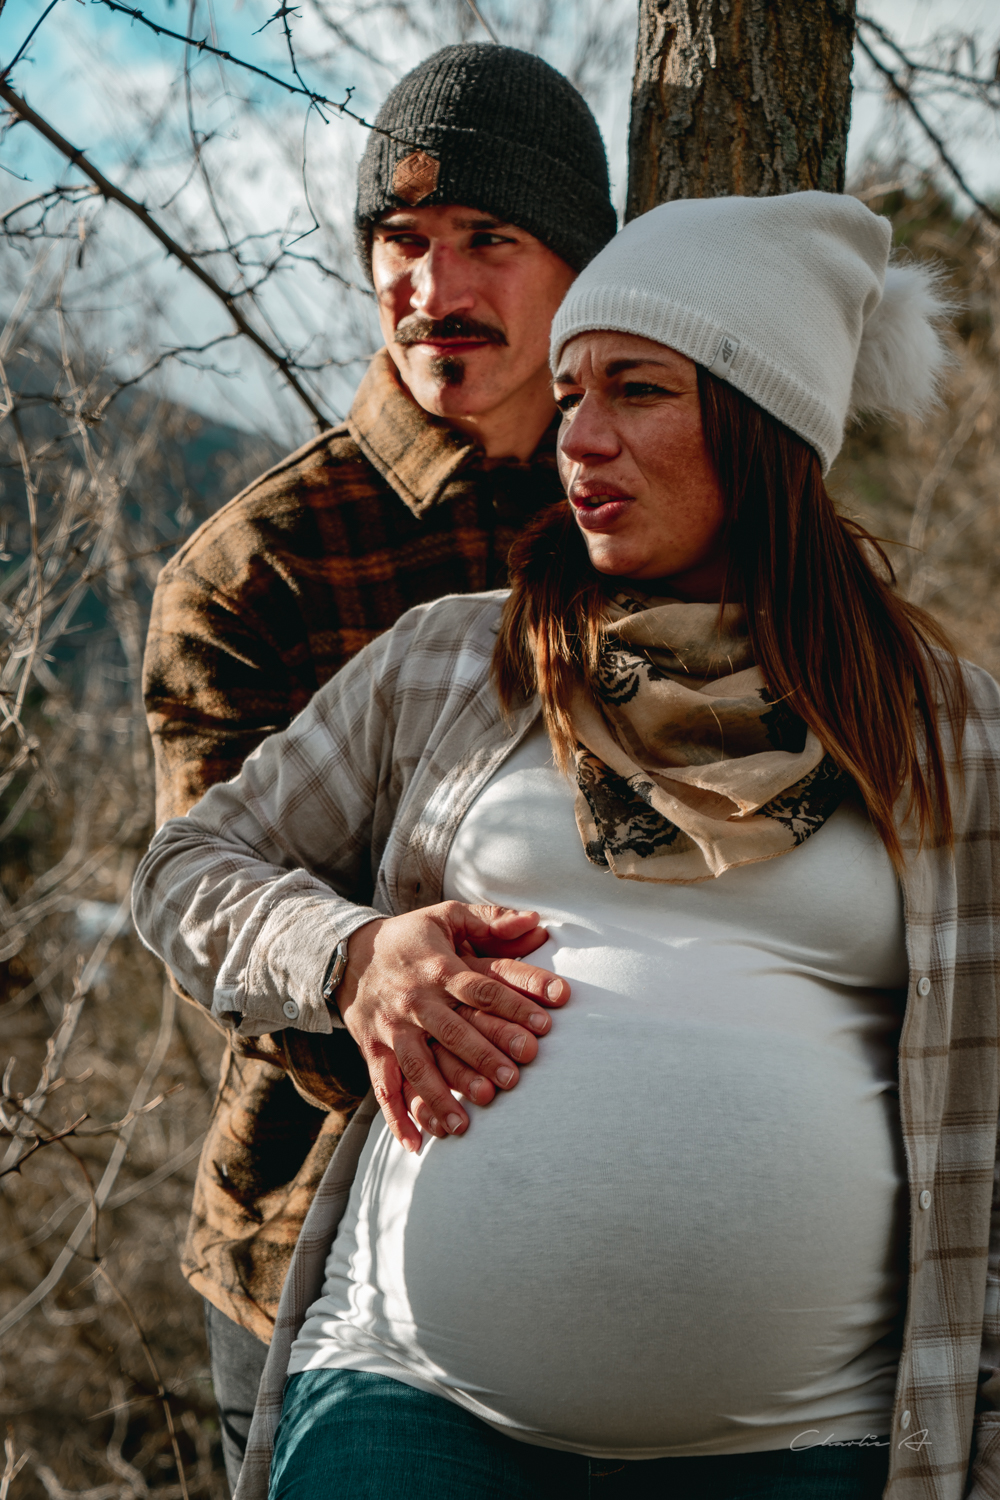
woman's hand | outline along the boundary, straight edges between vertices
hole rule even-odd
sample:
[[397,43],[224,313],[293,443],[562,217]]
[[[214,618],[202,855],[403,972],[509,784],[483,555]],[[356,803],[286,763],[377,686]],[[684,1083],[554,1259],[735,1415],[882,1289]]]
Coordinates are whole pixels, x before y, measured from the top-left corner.
[[497,1089],[513,1089],[519,1076],[516,1064],[530,1062],[537,1053],[537,1037],[549,1030],[552,1020],[540,1006],[562,1006],[570,996],[566,980],[518,960],[548,939],[535,914],[446,902],[423,910],[368,923],[353,934],[348,943],[348,966],[335,995],[344,1021],[366,1060],[377,1099],[393,1134],[406,1149],[418,1152],[422,1137],[415,1119],[434,1135],[461,1134],[468,1128],[468,1115],[451,1090],[480,1105],[491,1102]]

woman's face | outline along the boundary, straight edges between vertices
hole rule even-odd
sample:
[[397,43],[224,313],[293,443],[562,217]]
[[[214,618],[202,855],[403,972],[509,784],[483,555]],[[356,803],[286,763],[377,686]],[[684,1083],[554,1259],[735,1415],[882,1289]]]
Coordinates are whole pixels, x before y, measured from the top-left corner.
[[559,471],[594,567],[602,573],[635,580],[669,579],[670,591],[685,599],[712,602],[720,597],[726,570],[721,538],[724,517],[721,491],[704,443],[695,364],[683,355],[643,337],[617,332],[586,332],[565,347],[554,383],[556,400],[564,416],[559,438]]

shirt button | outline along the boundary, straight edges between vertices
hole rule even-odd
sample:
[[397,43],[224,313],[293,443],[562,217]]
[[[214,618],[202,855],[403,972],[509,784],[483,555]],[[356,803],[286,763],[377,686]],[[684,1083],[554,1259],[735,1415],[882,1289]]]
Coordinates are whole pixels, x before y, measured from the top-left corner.
[[283,1003],[282,1010],[284,1015],[287,1019],[292,1020],[296,1019],[299,1014],[299,1006],[294,1000],[290,999]]
[[905,1430],[911,1425],[911,1413],[909,1410],[905,1410],[902,1414],[900,1420],[900,1426]]
[[922,976],[917,983],[917,992],[920,997],[924,998],[929,995],[931,988],[931,982],[927,976]]
[[928,1190],[923,1190],[920,1195],[919,1202],[921,1209],[926,1210],[930,1208],[932,1201],[932,1193]]

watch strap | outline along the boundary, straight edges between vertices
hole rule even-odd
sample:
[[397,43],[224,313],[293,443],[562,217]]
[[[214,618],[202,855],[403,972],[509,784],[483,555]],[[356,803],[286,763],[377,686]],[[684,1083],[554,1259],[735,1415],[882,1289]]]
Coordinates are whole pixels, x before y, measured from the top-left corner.
[[331,957],[322,983],[321,994],[323,1000],[328,1003],[333,999],[334,994],[342,980],[348,963],[348,939],[343,939],[337,945]]

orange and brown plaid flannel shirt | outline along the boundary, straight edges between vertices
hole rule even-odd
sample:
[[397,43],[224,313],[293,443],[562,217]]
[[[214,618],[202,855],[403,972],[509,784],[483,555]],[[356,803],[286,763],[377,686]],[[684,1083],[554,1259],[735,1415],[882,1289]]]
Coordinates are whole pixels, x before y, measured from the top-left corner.
[[[496,586],[505,580],[506,558],[516,528],[559,495],[553,425],[528,464],[486,464],[475,443],[416,405],[401,386],[384,350],[370,364],[345,423],[292,454],[208,520],[163,570],[155,594],[145,659],[144,691],[156,762],[157,822],[185,813],[212,784],[230,779],[265,736],[284,727],[339,668],[415,603]],[[282,1285],[300,1227],[349,1115],[368,1088],[367,1072],[348,1032],[316,1037],[292,1031],[230,1044],[201,1161],[182,1266],[195,1288],[224,1313],[265,1341],[270,1339]]]

